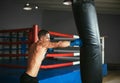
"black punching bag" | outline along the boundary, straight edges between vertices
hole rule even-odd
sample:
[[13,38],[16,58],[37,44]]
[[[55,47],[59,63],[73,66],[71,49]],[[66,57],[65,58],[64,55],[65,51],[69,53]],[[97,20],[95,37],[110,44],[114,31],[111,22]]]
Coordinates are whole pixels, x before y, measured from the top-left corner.
[[94,1],[92,0],[72,0],[72,5],[73,13],[75,20],[75,21],[78,31],[80,35],[81,40],[83,41],[83,45],[80,50],[81,53],[80,58],[80,63],[81,75],[82,83],[102,83],[102,63],[101,56],[102,58],[101,51],[101,47],[100,40],[99,29],[98,25],[96,12],[94,4]]

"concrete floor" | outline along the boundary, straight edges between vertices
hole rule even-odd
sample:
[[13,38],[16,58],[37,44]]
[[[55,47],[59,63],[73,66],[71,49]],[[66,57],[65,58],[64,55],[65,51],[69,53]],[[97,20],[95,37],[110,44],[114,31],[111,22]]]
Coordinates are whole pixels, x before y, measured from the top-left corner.
[[120,70],[115,70],[117,71],[113,70],[115,71],[108,71],[108,75],[103,78],[103,83],[120,83]]

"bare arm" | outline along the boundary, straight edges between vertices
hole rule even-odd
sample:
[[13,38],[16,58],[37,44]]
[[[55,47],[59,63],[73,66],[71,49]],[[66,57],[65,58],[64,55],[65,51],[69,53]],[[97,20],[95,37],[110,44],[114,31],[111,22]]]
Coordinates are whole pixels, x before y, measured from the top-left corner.
[[71,46],[70,45],[70,41],[60,41],[58,42],[50,42],[48,46],[48,48],[53,48],[62,47],[60,48],[65,47]]

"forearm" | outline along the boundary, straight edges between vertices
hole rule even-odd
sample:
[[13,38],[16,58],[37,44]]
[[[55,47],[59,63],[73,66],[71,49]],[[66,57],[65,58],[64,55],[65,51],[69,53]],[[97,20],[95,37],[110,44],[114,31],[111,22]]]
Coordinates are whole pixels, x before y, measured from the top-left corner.
[[59,48],[59,47],[61,48],[64,47],[62,48],[70,46],[70,41],[60,41],[58,42],[50,42],[47,48]]
[[70,41],[60,41],[59,44],[58,48],[59,47],[66,47],[70,46]]

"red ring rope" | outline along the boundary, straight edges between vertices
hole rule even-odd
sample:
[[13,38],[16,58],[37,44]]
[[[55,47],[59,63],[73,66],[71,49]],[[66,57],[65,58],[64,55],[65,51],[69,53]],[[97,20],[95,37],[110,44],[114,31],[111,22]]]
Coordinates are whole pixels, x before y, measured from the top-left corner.
[[73,38],[73,35],[65,34],[60,33],[56,32],[53,32],[49,31],[50,35],[62,37]]
[[[57,54],[53,53],[51,54],[47,54],[46,57],[63,57],[67,56],[71,57],[76,56],[80,56],[78,55],[74,55],[74,53],[63,53]],[[0,57],[13,57],[24,56],[28,56],[28,54],[0,54]]]
[[[69,66],[78,65],[79,63],[79,61],[74,61],[76,62],[70,62],[57,64],[47,65],[41,65],[40,68],[43,69],[48,69],[57,68]],[[0,67],[11,68],[24,69],[27,67],[25,66],[18,65],[4,64],[0,64]]]

